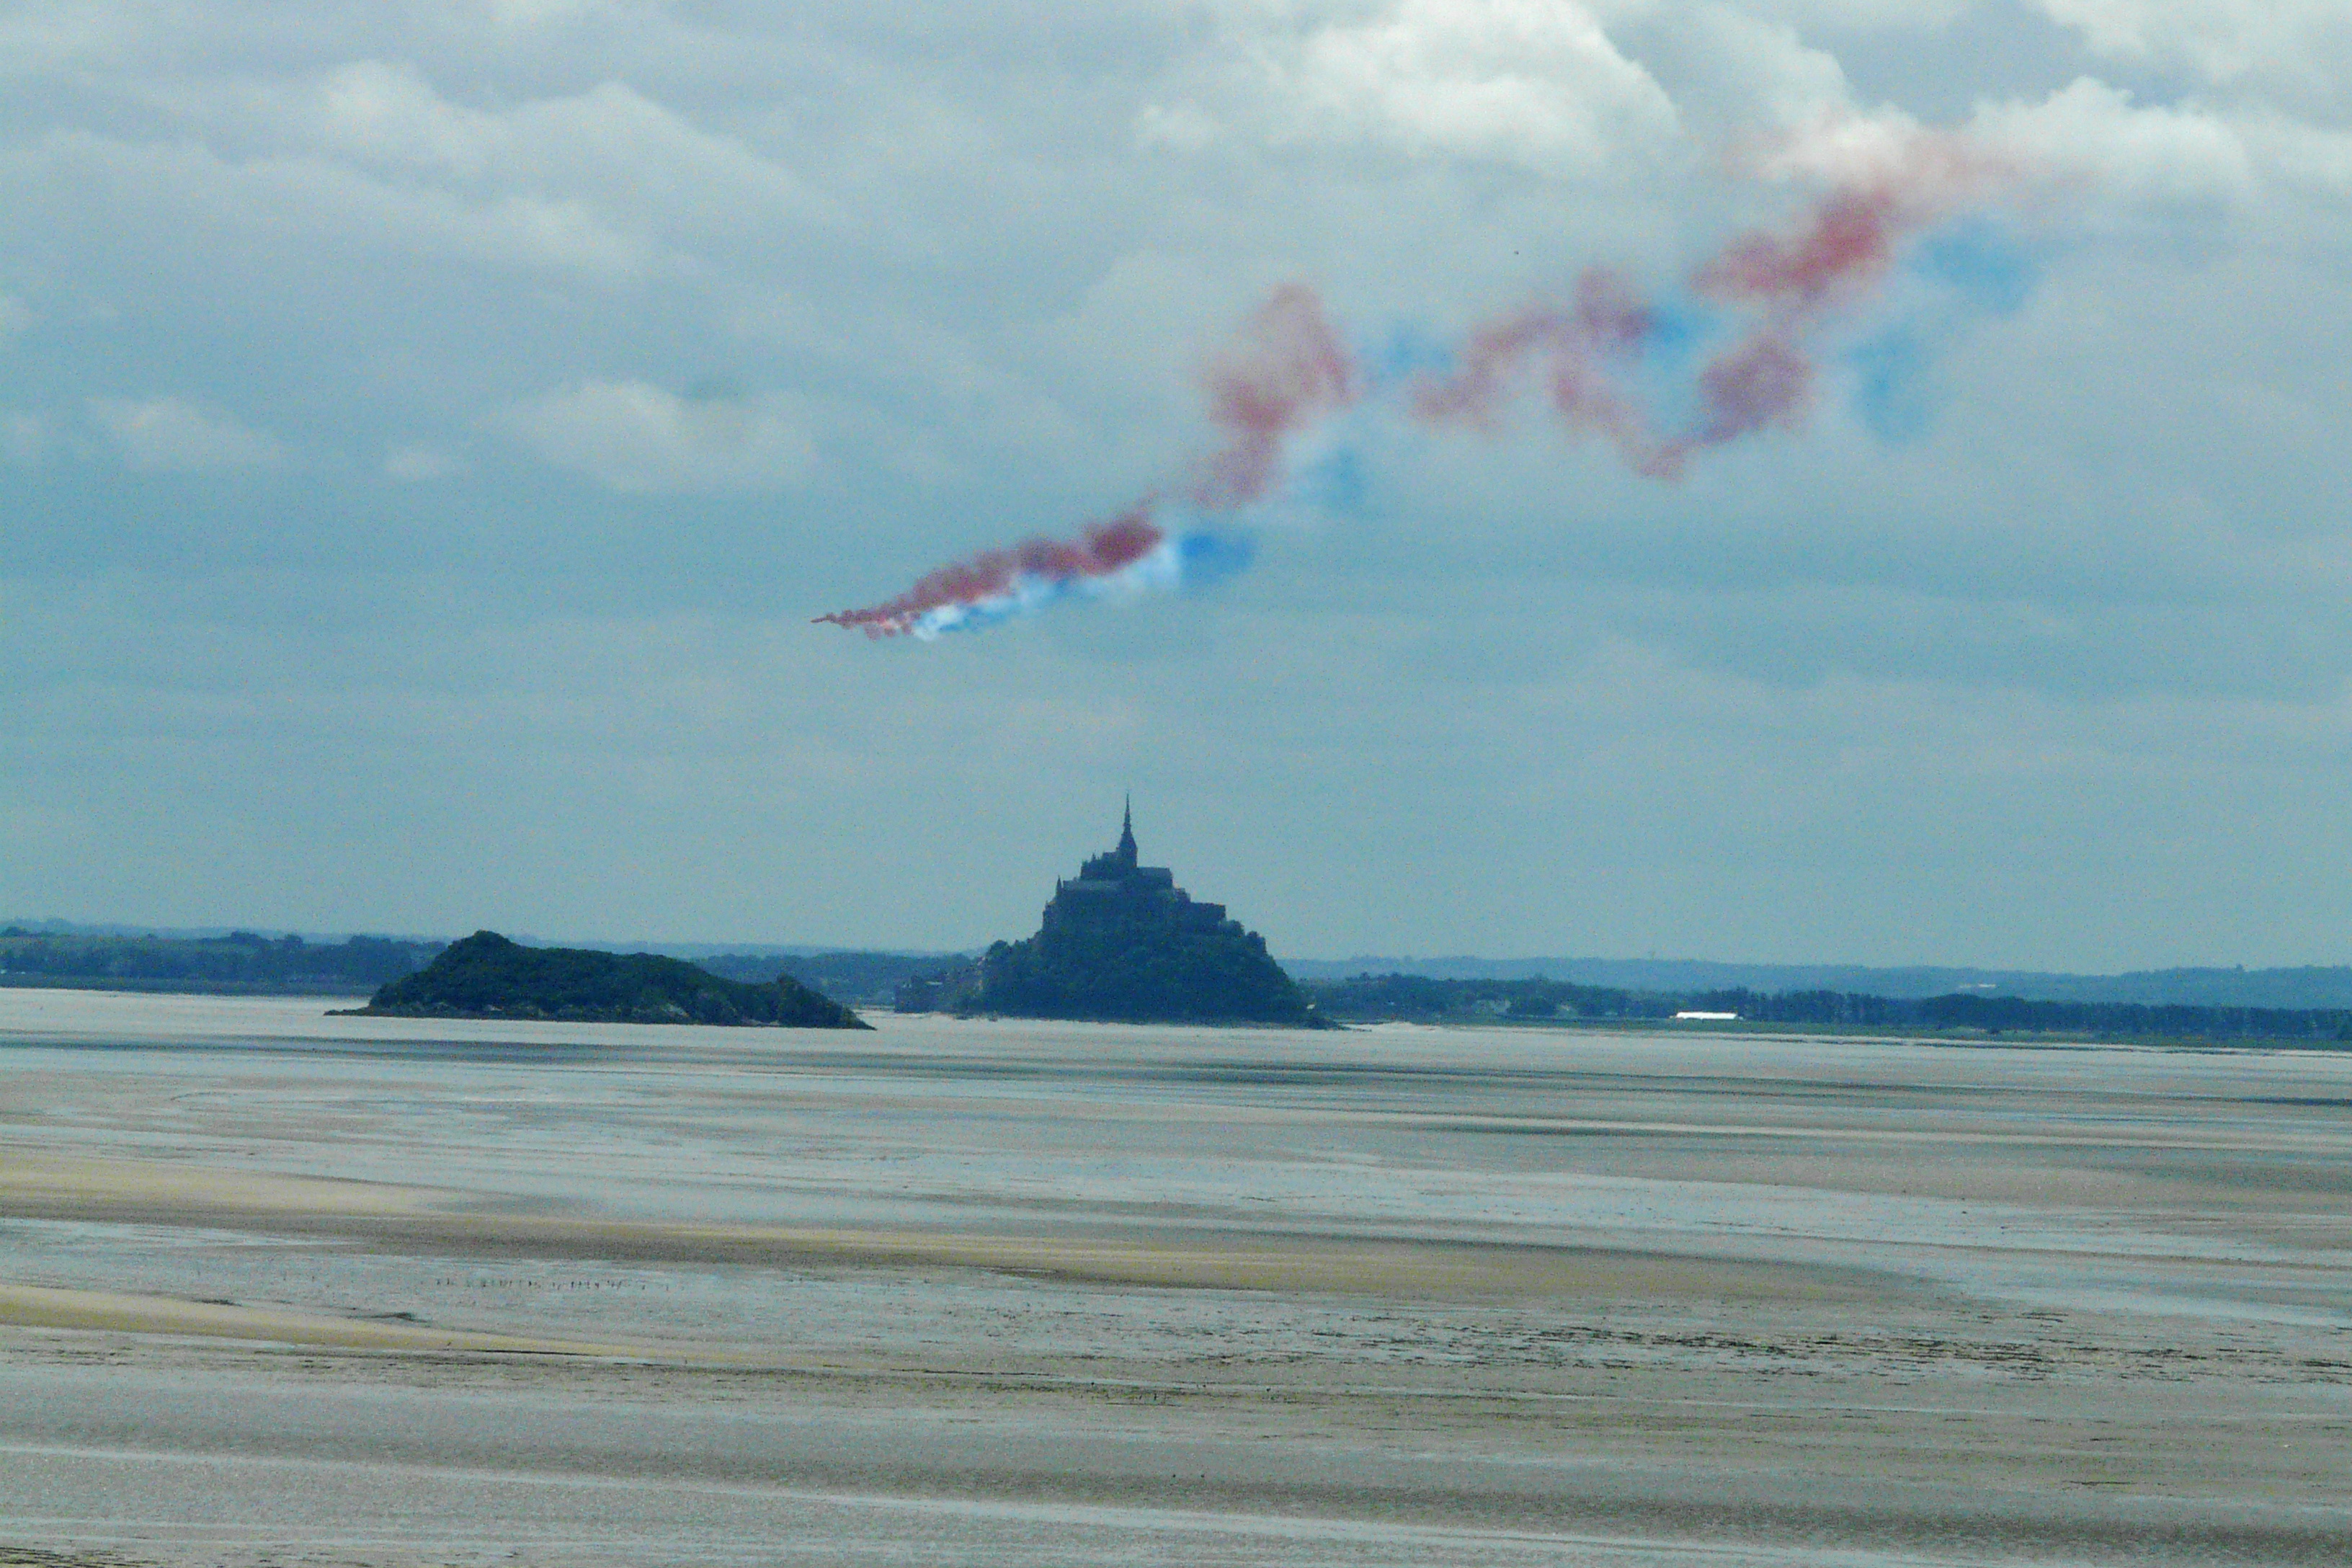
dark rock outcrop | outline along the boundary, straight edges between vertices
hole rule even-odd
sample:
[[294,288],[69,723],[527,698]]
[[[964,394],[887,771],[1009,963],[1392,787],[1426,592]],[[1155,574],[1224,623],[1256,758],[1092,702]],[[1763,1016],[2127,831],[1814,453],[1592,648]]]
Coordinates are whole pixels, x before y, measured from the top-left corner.
[[617,954],[595,951],[527,947],[482,930],[447,947],[425,968],[383,986],[358,1014],[376,1016],[692,1024],[852,1029],[869,1028],[855,1013],[783,974],[765,984],[727,980],[677,959],[646,953]]

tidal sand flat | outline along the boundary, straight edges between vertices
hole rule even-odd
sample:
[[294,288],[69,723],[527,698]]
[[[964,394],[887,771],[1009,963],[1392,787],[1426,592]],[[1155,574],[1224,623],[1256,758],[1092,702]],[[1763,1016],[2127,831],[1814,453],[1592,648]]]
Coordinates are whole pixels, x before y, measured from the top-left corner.
[[1391,1027],[1328,1034],[887,1017],[870,1035],[321,1016],[322,1002],[0,991],[0,1542],[19,1559],[144,1563],[2033,1563],[2344,1562],[2352,1512],[2352,1053],[1958,1047],[1909,1041]]

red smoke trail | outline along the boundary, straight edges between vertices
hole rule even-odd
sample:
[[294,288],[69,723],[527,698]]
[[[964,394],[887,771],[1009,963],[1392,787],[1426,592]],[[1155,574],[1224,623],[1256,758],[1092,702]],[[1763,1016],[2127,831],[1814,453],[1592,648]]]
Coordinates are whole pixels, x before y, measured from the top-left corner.
[[1599,434],[1638,472],[1652,478],[1679,479],[1691,454],[1770,427],[1793,428],[1801,424],[1817,373],[1801,342],[1827,311],[1864,293],[1888,272],[1905,239],[2017,176],[2015,168],[1945,134],[1914,136],[1868,175],[1842,184],[1819,200],[1792,234],[1749,234],[1735,239],[1692,276],[1694,291],[1717,300],[1761,308],[1764,317],[1740,342],[1717,354],[1698,374],[1696,392],[1703,412],[1696,429],[1666,437],[1617,388],[1609,363],[1634,360],[1655,328],[1656,313],[1606,271],[1590,270],[1580,279],[1574,308],[1531,307],[1475,332],[1454,374],[1422,388],[1414,405],[1424,418],[1497,430],[1498,411],[1521,364],[1541,358],[1553,406],[1570,429]]
[[1448,380],[1423,385],[1415,398],[1416,413],[1433,421],[1465,423],[1492,434],[1500,428],[1499,409],[1519,364],[1537,356],[1547,357],[1550,395],[1556,409],[1571,427],[1593,429],[1612,440],[1628,463],[1645,472],[1659,446],[1638,411],[1615,391],[1603,362],[1635,358],[1656,328],[1656,314],[1612,273],[1594,268],[1580,277],[1573,307],[1530,306],[1475,333],[1462,357],[1461,368]]
[[[1201,507],[1227,510],[1263,498],[1279,477],[1285,440],[1352,403],[1359,394],[1355,363],[1315,293],[1301,285],[1279,287],[1244,323],[1240,342],[1209,372],[1210,417],[1227,434],[1226,445],[1205,463],[1189,498]],[[816,617],[817,622],[863,629],[871,637],[908,634],[928,612],[1007,596],[1026,579],[1057,584],[1110,574],[1144,558],[1167,538],[1152,517],[1158,501],[1149,497],[1111,521],[1087,530],[1076,544],[1041,538],[934,570],[903,594],[880,605]]]
[[1842,288],[1873,279],[1888,268],[1895,253],[1900,206],[1893,190],[1837,192],[1819,204],[1803,231],[1792,240],[1764,234],[1741,237],[1699,272],[1694,282],[1699,292],[1727,300],[1766,300],[1806,307],[1821,304]]
[[1699,374],[1700,393],[1707,415],[1696,432],[1663,443],[1636,468],[1649,478],[1679,479],[1693,450],[1720,445],[1772,426],[1792,429],[1801,426],[1815,374],[1813,365],[1791,342],[1768,331],[1716,357]]
[[1630,466],[1647,473],[1660,461],[1661,445],[1639,410],[1615,389],[1606,362],[1635,359],[1656,327],[1654,310],[1633,297],[1620,279],[1601,269],[1591,269],[1580,280],[1574,307],[1530,306],[1475,333],[1453,377],[1423,386],[1415,399],[1416,413],[1433,421],[1465,423],[1492,434],[1500,428],[1499,410],[1522,363],[1541,358],[1553,406],[1571,428],[1594,431],[1609,440]]
[[1851,175],[1817,201],[1794,237],[1751,234],[1733,240],[1693,279],[1697,291],[1720,300],[1765,303],[1788,311],[1806,310],[1851,296],[1888,271],[1902,242],[1915,233],[2017,181],[2019,166],[1948,132],[1919,132],[1880,154],[1875,166]]
[[1358,395],[1354,362],[1312,289],[1293,283],[1278,288],[1247,321],[1241,348],[1227,354],[1209,375],[1211,419],[1228,433],[1228,446],[1210,461],[1192,497],[1198,504],[1224,510],[1263,498],[1278,475],[1284,440],[1352,403]]
[[993,551],[932,571],[904,594],[877,605],[815,617],[816,622],[862,629],[870,637],[882,637],[904,634],[924,613],[953,605],[967,605],[1009,594],[1024,577],[1056,583],[1114,573],[1148,554],[1163,541],[1163,531],[1150,520],[1148,502],[1106,523],[1087,528],[1075,544],[1038,537],[1009,550]]

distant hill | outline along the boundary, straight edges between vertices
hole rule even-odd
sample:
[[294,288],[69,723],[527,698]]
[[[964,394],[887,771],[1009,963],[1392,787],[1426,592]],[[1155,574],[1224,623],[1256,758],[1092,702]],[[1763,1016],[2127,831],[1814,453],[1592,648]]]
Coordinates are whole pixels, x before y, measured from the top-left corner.
[[38,930],[13,924],[0,929],[0,986],[251,994],[362,994],[420,968],[441,948],[439,943],[356,935],[340,942],[307,942],[298,935],[266,936],[247,930],[193,938],[61,931],[53,924]]
[[1036,934],[1018,942],[996,942],[982,959],[978,997],[958,1004],[967,1009],[1011,1016],[1127,1022],[1255,1023],[1314,1027],[1324,1024],[1306,994],[1268,954],[1262,938],[1228,918],[1222,905],[1195,901],[1175,883],[1168,868],[1140,866],[1130,821],[1115,849],[1086,861],[1077,878],[1060,882]]
[[778,954],[727,951],[698,959],[700,965],[712,973],[732,979],[750,980],[783,973],[821,994],[846,1005],[889,1006],[899,985],[909,980],[971,964],[977,955],[965,953],[863,952],[829,950],[824,952]]
[[575,949],[525,947],[492,931],[481,931],[447,947],[426,968],[384,985],[358,1014],[373,1016],[560,1020],[570,1022],[681,1023],[847,1029],[869,1028],[853,1012],[784,975],[763,984],[728,980],[677,959],[647,953],[622,954]]
[[1764,994],[1828,991],[1914,999],[1958,994],[2097,1004],[2315,1009],[2352,1007],[2352,967],[2187,967],[2100,975],[1961,967],[1736,963],[1709,961],[1537,957],[1498,960],[1463,956],[1422,959],[1365,956],[1339,960],[1285,959],[1285,968],[1303,981],[1337,981],[1361,975],[1402,975],[1446,980],[1526,980],[1538,977],[1567,984],[1661,994],[1743,990]]

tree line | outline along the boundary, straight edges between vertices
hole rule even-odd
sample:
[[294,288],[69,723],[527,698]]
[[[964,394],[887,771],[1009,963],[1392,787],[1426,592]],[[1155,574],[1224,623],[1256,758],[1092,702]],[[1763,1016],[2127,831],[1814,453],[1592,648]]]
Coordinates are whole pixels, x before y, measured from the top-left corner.
[[2352,1009],[2071,1002],[1962,993],[1919,998],[1901,998],[1824,990],[1764,993],[1741,988],[1678,993],[1633,991],[1548,980],[1444,979],[1393,973],[1304,983],[1324,1015],[1346,1020],[1461,1021],[1497,1017],[1511,1019],[1666,1020],[1682,1012],[1736,1013],[1741,1020],[1784,1025],[1874,1029],[2210,1039],[2280,1039],[2352,1043]]
[[273,939],[245,931],[205,939],[38,933],[14,927],[0,930],[0,984],[132,989],[302,993],[369,991],[423,968],[445,943],[355,935],[340,943],[310,943],[295,934]]

